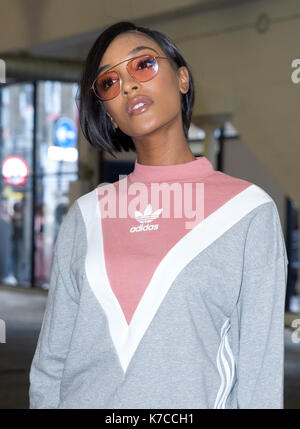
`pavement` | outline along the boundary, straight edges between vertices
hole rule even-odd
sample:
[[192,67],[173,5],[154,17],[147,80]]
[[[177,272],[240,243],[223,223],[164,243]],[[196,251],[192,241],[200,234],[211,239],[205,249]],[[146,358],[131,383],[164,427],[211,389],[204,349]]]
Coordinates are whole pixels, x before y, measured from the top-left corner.
[[[4,339],[0,324],[0,409],[29,409],[29,404],[28,392],[29,388],[29,372],[40,330],[48,294],[46,290],[31,288],[25,288],[0,285],[0,319],[5,321],[6,338]],[[300,409],[300,314],[286,313],[285,318],[285,366],[284,389],[284,399],[285,409]],[[1,343],[1,338],[6,341]]]

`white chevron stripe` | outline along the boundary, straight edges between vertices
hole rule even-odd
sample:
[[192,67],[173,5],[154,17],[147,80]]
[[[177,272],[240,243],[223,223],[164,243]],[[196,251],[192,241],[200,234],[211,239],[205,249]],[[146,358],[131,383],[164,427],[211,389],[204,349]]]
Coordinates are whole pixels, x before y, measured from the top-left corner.
[[136,349],[173,282],[188,263],[246,215],[261,204],[271,201],[271,197],[261,188],[253,184],[234,197],[197,225],[182,238],[175,245],[165,256],[158,265],[136,309],[129,326],[126,320],[121,307],[110,285],[105,265],[100,208],[99,208],[97,188],[77,199],[86,227],[88,245],[85,266],[88,281],[96,297],[103,309],[107,317],[111,336],[120,360],[120,363],[125,373]]

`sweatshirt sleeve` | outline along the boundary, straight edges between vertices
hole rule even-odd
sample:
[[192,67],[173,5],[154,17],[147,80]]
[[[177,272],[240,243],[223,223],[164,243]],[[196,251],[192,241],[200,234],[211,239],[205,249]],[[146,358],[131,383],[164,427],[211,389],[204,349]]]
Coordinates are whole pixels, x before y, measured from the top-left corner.
[[29,393],[29,405],[30,409],[35,409],[44,408],[48,409],[57,408],[59,404],[60,389],[60,385],[65,359],[67,355],[75,318],[77,313],[78,301],[78,294],[70,273],[70,263],[76,225],[75,219],[76,209],[75,202],[64,218],[59,230],[54,249],[54,256],[51,271],[47,302],[35,353],[31,365],[29,377],[30,384]]
[[260,207],[251,222],[248,230],[244,253],[244,267],[240,294],[238,302],[239,324],[239,344],[237,393],[238,409],[283,409],[284,373],[284,314],[287,277],[287,266],[288,262],[285,244],[280,221],[276,205],[273,200]]

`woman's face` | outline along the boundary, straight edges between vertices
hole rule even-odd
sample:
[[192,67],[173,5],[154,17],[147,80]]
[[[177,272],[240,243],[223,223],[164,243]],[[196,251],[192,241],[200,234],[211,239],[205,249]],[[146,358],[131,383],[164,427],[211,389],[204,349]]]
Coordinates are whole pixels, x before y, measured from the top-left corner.
[[[139,82],[130,76],[126,68],[127,62],[121,64],[116,67],[122,81],[120,94],[111,100],[102,101],[105,110],[109,117],[113,119],[114,126],[118,127],[126,134],[132,137],[141,137],[157,130],[162,127],[170,125],[176,121],[182,121],[181,106],[181,93],[186,93],[189,88],[189,79],[187,67],[180,67],[176,72],[168,59],[158,59],[158,72],[154,78],[146,82]],[[116,37],[110,44],[106,50],[99,65],[99,68],[108,64],[112,66],[124,60],[129,59],[138,55],[148,54],[166,56],[164,52],[156,42],[151,38],[139,32],[126,32]],[[142,96],[149,97],[153,102],[148,109],[143,112],[136,115],[129,114],[127,111],[127,102],[137,96]],[[146,47],[135,53],[128,55],[131,50],[140,46]]]

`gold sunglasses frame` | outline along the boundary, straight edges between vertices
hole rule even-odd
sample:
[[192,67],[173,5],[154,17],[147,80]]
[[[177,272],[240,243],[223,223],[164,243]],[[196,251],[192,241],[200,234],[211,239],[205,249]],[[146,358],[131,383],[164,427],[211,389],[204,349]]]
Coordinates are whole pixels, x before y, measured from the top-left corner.
[[[166,59],[171,60],[169,59],[171,58],[158,55],[144,54],[142,54],[122,61],[102,72],[95,78],[92,85],[90,89],[93,90],[94,93],[99,100],[103,101],[107,101],[111,100],[115,98],[120,94],[122,85],[122,79],[118,71],[116,71],[116,74],[117,72],[120,83],[120,89],[117,95],[111,98],[107,99],[103,99],[98,96],[94,87],[96,82],[101,76],[105,74],[110,70],[125,62],[128,62],[126,66],[127,71],[132,78],[138,82],[142,82],[138,80],[129,72],[128,67],[128,63],[139,57],[149,56],[154,59],[155,59],[156,62],[158,67],[160,66],[156,60],[156,58]],[[147,82],[151,80],[157,75],[158,71],[158,68],[157,71],[152,78],[144,82]]]

